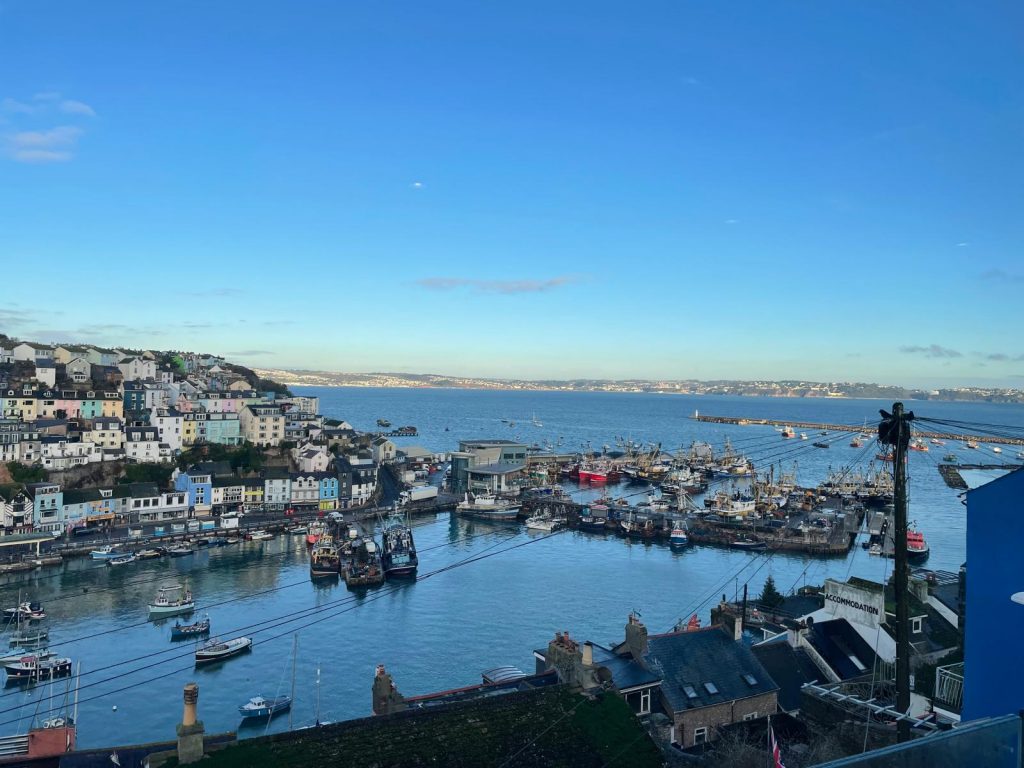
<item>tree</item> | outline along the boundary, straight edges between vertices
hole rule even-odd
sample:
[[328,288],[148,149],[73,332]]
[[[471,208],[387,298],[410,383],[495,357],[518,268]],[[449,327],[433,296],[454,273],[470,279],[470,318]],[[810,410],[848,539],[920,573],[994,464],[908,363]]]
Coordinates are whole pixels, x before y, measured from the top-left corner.
[[773,609],[778,607],[784,602],[783,596],[777,589],[773,578],[770,574],[766,580],[759,601],[766,609]]
[[42,482],[48,479],[46,470],[39,466],[28,466],[19,462],[11,462],[7,464],[7,468],[12,479],[15,483],[25,483]]

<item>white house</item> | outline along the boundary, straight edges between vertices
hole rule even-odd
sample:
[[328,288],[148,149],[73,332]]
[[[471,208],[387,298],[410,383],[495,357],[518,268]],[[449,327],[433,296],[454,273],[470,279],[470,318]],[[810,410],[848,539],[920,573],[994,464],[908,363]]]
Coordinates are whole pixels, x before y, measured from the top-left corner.
[[83,431],[82,436],[82,441],[93,443],[104,449],[113,450],[122,450],[124,441],[124,434],[121,420],[115,417],[97,417],[92,420],[92,424],[90,429]]
[[149,360],[138,357],[129,357],[120,361],[117,366],[122,373],[126,381],[152,379],[156,379],[157,363],[153,360]]
[[327,470],[332,460],[330,453],[322,446],[318,446],[311,443],[305,443],[292,450],[292,456],[300,472],[322,472]]
[[125,428],[125,437],[124,450],[126,459],[140,462],[163,463],[171,461],[171,450],[167,444],[160,442],[158,428],[151,426],[133,426]]
[[395,444],[385,437],[376,437],[372,443],[372,453],[374,462],[379,464],[394,461],[396,450]]
[[41,438],[41,460],[44,467],[49,470],[58,471],[91,463],[96,463],[103,460],[103,450],[94,443],[69,441],[65,436],[52,436]]
[[36,358],[35,363],[35,379],[39,382],[50,388],[55,387],[56,383],[56,368],[52,358]]
[[13,356],[15,361],[19,361],[34,362],[39,359],[53,360],[54,350],[48,345],[37,344],[28,342],[23,342],[13,347]]
[[160,442],[167,444],[172,451],[181,450],[182,446],[184,415],[176,409],[160,408],[155,408],[151,410],[150,425],[156,427],[158,431]]

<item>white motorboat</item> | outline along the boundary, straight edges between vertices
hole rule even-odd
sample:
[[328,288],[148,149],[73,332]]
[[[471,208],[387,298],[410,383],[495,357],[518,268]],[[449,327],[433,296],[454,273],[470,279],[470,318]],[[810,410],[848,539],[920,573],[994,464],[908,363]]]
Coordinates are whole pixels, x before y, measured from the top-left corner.
[[546,515],[536,515],[527,519],[525,523],[527,530],[533,530],[547,532],[552,532],[556,530],[558,526],[557,521]]
[[148,605],[149,618],[160,618],[186,614],[194,611],[195,605],[191,592],[182,585],[170,585],[159,588],[154,601]]
[[96,560],[108,560],[120,557],[129,554],[110,545],[106,545],[90,552],[91,559]]
[[134,562],[138,559],[135,553],[128,553],[121,556],[109,559],[106,562],[108,566],[121,566],[130,564]]

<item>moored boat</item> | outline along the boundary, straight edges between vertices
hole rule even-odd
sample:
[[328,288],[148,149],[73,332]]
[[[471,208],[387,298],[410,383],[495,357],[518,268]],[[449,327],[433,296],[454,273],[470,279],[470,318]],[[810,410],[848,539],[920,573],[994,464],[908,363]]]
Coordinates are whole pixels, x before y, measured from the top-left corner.
[[195,554],[195,550],[190,546],[182,544],[169,548],[168,553],[170,557],[175,558],[190,556]]
[[784,426],[781,432],[781,437],[785,439],[792,438],[796,436],[796,432],[793,428],[789,426]]
[[288,696],[283,696],[267,699],[262,696],[251,697],[247,703],[238,707],[239,714],[245,719],[260,718],[268,718],[285,711],[291,707],[292,699]]
[[211,663],[227,659],[252,649],[252,639],[247,637],[239,637],[224,641],[216,638],[199,647],[195,653],[195,661],[196,665]]
[[822,442],[813,442],[811,447],[822,449],[827,449],[830,447],[828,443]]
[[97,549],[90,551],[90,558],[94,560],[108,560],[124,556],[126,552],[110,545],[106,545]]
[[171,630],[171,640],[174,641],[190,639],[207,635],[210,633],[211,622],[208,615],[201,620],[192,624],[184,625],[179,622],[175,623]]
[[110,559],[105,562],[109,566],[121,566],[130,564],[134,562],[138,559],[135,553],[128,553],[121,556]]
[[274,538],[274,534],[264,530],[254,530],[249,535],[250,540],[255,541],[263,541],[270,540]]
[[913,529],[908,529],[907,534],[907,557],[911,560],[923,560],[929,556],[930,549],[922,532]]
[[169,585],[159,588],[156,597],[148,606],[149,618],[160,618],[186,614],[194,611],[195,605],[191,592],[182,585]]
[[547,532],[552,532],[556,530],[558,526],[558,522],[550,516],[545,514],[539,514],[528,518],[525,522],[526,530],[531,530]]
[[325,533],[326,527],[323,521],[316,520],[309,524],[306,539],[306,544],[311,547],[318,541],[319,537]]
[[153,548],[149,548],[141,550],[136,555],[138,559],[156,559],[162,557],[167,554],[167,549],[163,547],[157,547]]
[[317,542],[312,549],[310,557],[310,573],[312,578],[316,578],[328,576],[338,576],[340,569],[340,559],[338,547],[334,542],[332,536],[324,534]]
[[54,679],[70,675],[72,670],[72,659],[54,657],[42,658],[32,655],[23,657],[18,661],[3,665],[9,681],[29,681]]
[[43,647],[34,650],[29,654],[24,651],[0,657],[0,666],[17,663],[29,655],[38,659],[45,660],[54,658],[56,654],[47,648]]
[[418,557],[411,528],[399,517],[392,517],[385,526],[382,534],[381,559],[381,566],[386,578],[397,578],[415,576],[418,566]]
[[21,601],[17,607],[4,609],[4,618],[8,621],[18,622],[23,621],[40,621],[46,617],[46,614],[39,602],[33,601]]
[[48,640],[48,629],[30,629],[16,632],[9,637],[9,645],[13,647],[17,646],[28,647],[37,647]]
[[520,508],[520,504],[500,499],[492,495],[482,493],[472,496],[467,492],[463,501],[457,505],[456,512],[461,516],[493,522],[516,522]]
[[758,551],[766,549],[767,547],[765,542],[751,537],[743,536],[729,543],[731,548],[749,551]]
[[688,533],[685,524],[676,524],[673,528],[670,534],[669,543],[673,546],[686,546],[689,542]]

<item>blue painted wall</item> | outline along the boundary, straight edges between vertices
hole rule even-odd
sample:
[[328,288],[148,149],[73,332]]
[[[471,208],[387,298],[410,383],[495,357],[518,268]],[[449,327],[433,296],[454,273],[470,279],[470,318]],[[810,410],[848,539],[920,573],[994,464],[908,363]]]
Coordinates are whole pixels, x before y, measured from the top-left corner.
[[1020,554],[1024,538],[1024,471],[1019,470],[967,492],[967,558],[966,619],[963,720],[1017,713],[1024,708],[1024,665],[1021,661],[1020,642],[1024,634],[1024,605],[1011,601],[1011,595],[1024,591],[1024,557]]

